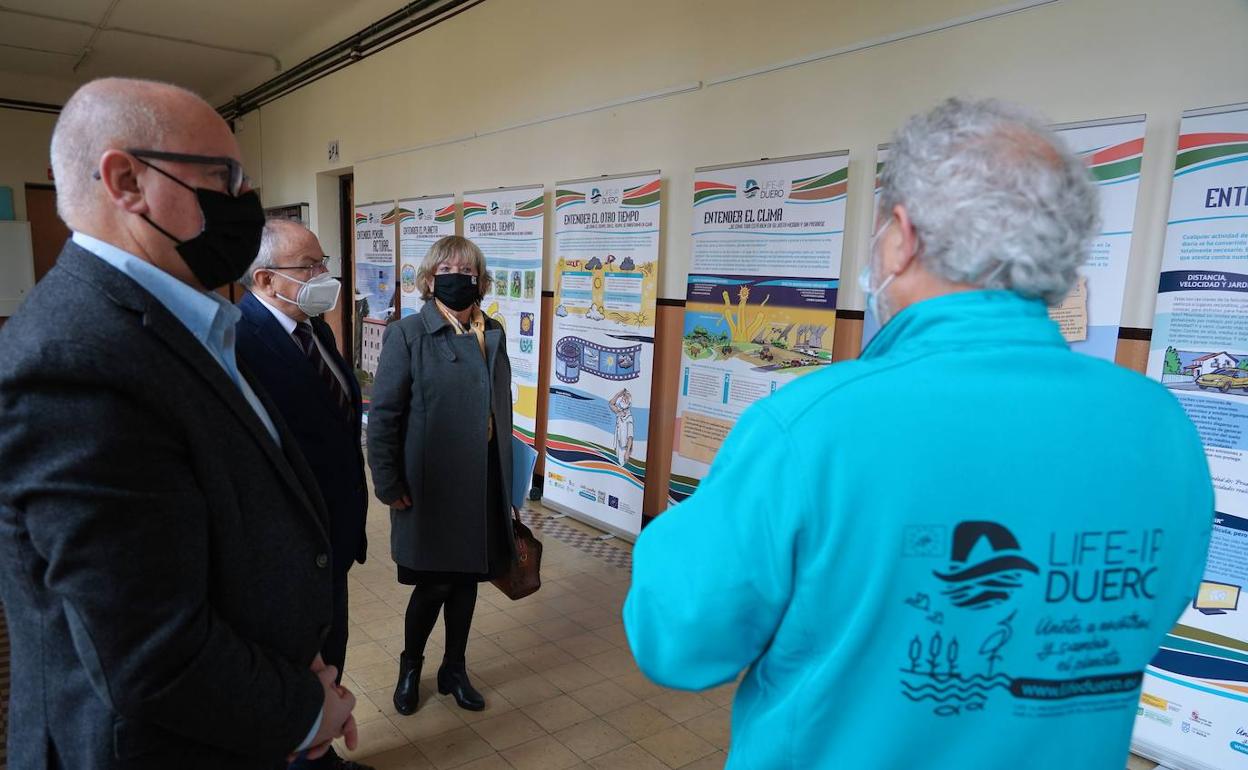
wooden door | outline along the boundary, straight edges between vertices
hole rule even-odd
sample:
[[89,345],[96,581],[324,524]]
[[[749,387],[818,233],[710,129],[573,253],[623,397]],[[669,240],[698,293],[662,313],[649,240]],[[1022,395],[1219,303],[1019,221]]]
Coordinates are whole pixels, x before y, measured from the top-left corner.
[[39,281],[53,266],[66,241],[70,238],[70,231],[58,215],[56,209],[56,191],[52,185],[37,185],[27,184],[25,188],[27,218],[31,225],[31,233],[35,281]]

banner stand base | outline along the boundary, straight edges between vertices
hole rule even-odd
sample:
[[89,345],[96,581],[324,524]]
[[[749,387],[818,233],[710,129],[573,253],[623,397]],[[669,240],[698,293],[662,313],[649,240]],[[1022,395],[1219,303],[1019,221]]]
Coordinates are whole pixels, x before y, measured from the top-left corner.
[[[557,512],[589,526],[600,530],[610,537],[617,537],[631,543],[636,541],[637,533],[631,533],[564,505],[547,500],[543,500],[543,506],[548,509]],[[604,537],[599,539],[609,539]]]
[[1136,763],[1140,759],[1158,763],[1155,770],[1223,770],[1194,758],[1181,756],[1173,750],[1162,747],[1150,741],[1138,740],[1133,740],[1130,749],[1135,756],[1131,758],[1137,761],[1129,763],[1128,770],[1137,767]]

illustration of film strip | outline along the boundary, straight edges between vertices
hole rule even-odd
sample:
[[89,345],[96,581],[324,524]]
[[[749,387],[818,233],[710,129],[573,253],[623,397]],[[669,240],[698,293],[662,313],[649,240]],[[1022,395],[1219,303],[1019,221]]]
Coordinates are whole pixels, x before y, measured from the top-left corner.
[[620,381],[634,379],[639,376],[640,352],[642,348],[640,344],[623,347],[608,347],[575,336],[568,336],[560,339],[556,345],[556,375],[559,380],[569,384],[578,382],[582,372],[592,374],[604,379]]

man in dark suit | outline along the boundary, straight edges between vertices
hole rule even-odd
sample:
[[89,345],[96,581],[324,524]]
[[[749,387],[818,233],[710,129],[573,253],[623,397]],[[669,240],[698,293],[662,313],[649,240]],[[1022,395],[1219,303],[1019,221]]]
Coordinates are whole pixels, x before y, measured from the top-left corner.
[[[332,331],[320,316],[336,307],[342,285],[329,274],[321,245],[314,234],[297,222],[270,219],[265,225],[257,258],[241,281],[249,290],[239,304],[243,316],[236,326],[239,357],[270,396],[292,432],[318,484],[329,513],[329,531],[332,544],[333,620],[321,650],[324,661],[341,671],[345,661],[348,630],[347,572],[355,561],[365,562],[367,542],[364,532],[368,498],[361,445],[361,391],[352,369],[338,353]],[[300,766],[344,770],[368,770],[362,765],[340,759],[332,749],[321,759]]]
[[60,214],[74,232],[58,261],[0,333],[0,584],[12,640],[12,693],[8,760],[11,770],[149,768],[277,769],[294,753],[323,754],[336,735],[354,742],[353,699],[318,655],[332,619],[329,517],[312,475],[280,413],[234,357],[233,333],[238,311],[212,290],[240,277],[258,248],[263,212],[242,171],[239,149],[227,126],[208,104],[181,88],[143,81],[108,79],[84,85],[64,106],[52,138],[52,157]]

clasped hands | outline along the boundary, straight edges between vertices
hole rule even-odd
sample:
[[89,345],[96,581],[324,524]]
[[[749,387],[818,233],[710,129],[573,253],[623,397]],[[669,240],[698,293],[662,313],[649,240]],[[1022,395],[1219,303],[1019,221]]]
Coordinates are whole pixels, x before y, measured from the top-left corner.
[[[336,683],[338,672],[337,667],[325,665],[321,655],[317,654],[310,668],[316,674],[324,690],[324,700],[321,724],[311,746],[306,753],[306,759],[316,759],[328,753],[334,738],[343,737],[347,749],[354,750],[358,743],[358,729],[352,713],[356,702],[355,696],[346,688]],[[291,763],[298,757],[298,753],[293,753],[286,758]]]

